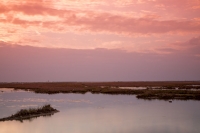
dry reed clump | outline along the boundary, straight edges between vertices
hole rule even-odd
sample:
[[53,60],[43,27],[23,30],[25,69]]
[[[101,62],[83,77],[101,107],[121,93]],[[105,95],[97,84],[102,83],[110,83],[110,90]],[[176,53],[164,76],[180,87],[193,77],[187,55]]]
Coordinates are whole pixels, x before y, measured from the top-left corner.
[[15,117],[13,116],[19,116],[34,115],[43,113],[54,112],[52,111],[57,111],[57,110],[51,107],[49,103],[48,105],[45,105],[39,108],[35,109],[36,108],[22,109],[15,114],[11,116]]
[[22,121],[26,119],[31,119],[36,117],[43,116],[52,115],[54,113],[59,112],[59,111],[53,108],[52,108],[50,104],[46,104],[48,105],[45,105],[39,108],[36,108],[22,109],[15,114],[5,118],[0,119],[0,121],[16,120]]

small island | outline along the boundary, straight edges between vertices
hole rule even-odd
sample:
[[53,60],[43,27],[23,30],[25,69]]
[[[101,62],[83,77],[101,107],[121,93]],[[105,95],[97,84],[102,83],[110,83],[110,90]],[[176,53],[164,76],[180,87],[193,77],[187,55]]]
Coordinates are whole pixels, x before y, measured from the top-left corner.
[[39,108],[36,108],[22,109],[15,114],[8,117],[2,118],[1,117],[0,121],[8,121],[17,120],[19,121],[28,120],[26,119],[30,120],[30,119],[42,116],[46,116],[53,115],[55,113],[59,112],[58,110],[53,108],[50,104],[46,105],[45,105]]

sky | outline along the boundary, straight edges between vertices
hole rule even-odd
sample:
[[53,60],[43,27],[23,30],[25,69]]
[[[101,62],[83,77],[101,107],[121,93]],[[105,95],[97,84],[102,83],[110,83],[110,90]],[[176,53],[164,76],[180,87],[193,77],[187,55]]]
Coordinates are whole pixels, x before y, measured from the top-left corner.
[[191,80],[200,80],[200,0],[1,0],[0,5],[0,82],[43,82],[50,81],[54,82],[59,81],[171,81],[176,80],[180,81]]

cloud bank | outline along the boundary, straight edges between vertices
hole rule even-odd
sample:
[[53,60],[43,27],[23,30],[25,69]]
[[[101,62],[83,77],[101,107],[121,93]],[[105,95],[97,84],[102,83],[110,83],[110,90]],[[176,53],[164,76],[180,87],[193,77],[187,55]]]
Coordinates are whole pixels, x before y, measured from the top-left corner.
[[160,81],[167,80],[200,80],[200,74],[199,70],[200,66],[200,56],[198,57],[190,54],[190,51],[184,52],[180,52],[182,51],[172,53],[167,56],[162,55],[158,54],[149,53],[145,54],[137,53],[128,53],[125,51],[114,49],[110,50],[106,49],[82,50],[68,49],[61,49],[43,48],[26,46],[14,45],[9,45],[5,43],[1,42],[0,49],[0,61],[1,59],[0,71],[1,75],[0,80],[2,82],[15,82],[45,81],[43,82],[50,81],[140,81],[149,81],[156,80]]

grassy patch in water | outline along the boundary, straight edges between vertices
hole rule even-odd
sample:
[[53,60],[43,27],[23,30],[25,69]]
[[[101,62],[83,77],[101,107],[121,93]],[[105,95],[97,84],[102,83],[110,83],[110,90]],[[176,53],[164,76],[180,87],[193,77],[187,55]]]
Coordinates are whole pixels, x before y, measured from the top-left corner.
[[18,120],[22,121],[26,119],[30,119],[36,117],[50,115],[53,113],[59,112],[58,110],[53,108],[50,104],[48,104],[41,107],[37,108],[22,109],[15,114],[5,118],[0,119],[0,121],[14,120]]
[[45,113],[49,113],[54,111],[58,111],[52,107],[51,106],[50,104],[46,105],[45,105],[39,108],[35,109],[36,108],[22,109],[12,116],[15,116],[13,117],[18,116],[22,116],[31,115],[35,115]]

